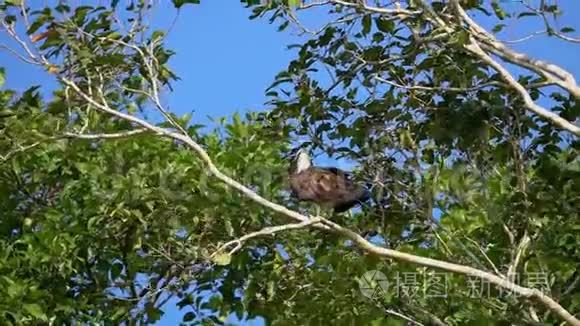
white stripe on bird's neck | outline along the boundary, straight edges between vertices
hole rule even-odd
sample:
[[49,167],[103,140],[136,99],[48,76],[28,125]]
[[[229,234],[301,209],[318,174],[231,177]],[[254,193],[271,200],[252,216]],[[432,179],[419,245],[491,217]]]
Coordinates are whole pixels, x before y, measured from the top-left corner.
[[308,154],[304,153],[301,153],[298,155],[296,169],[296,173],[299,173],[307,169],[311,166],[311,162],[309,157]]

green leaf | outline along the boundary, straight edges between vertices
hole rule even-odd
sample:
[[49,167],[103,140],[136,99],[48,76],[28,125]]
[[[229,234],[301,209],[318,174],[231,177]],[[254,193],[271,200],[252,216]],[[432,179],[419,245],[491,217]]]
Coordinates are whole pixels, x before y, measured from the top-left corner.
[[115,281],[121,274],[124,267],[122,263],[118,262],[115,262],[111,267],[110,271],[111,275],[111,280]]
[[537,16],[538,14],[534,12],[523,12],[519,14],[518,14],[517,18],[519,18],[529,16]]
[[7,118],[16,115],[17,113],[13,111],[7,110],[0,110],[0,118]]
[[157,30],[155,31],[154,31],[151,37],[152,40],[157,40],[162,38],[165,37],[166,32],[161,30]]
[[498,24],[494,26],[492,30],[493,33],[498,33],[507,25],[503,24]]
[[220,253],[213,256],[212,261],[218,265],[223,266],[229,265],[232,257],[227,253]]
[[502,9],[497,1],[498,0],[494,0],[491,5],[496,15],[500,20],[504,20],[507,16],[506,12]]
[[159,321],[163,315],[164,313],[163,311],[159,309],[152,306],[148,306],[146,309],[147,317],[148,317],[148,321],[151,322]]
[[5,83],[5,69],[4,67],[0,67],[0,89]]
[[571,27],[565,27],[561,29],[560,32],[562,33],[566,33],[575,32],[575,29]]
[[364,17],[363,15],[362,24],[363,27],[362,32],[365,36],[366,35],[370,32],[371,28],[371,24],[372,20],[371,19],[371,15],[365,15]]
[[187,312],[183,317],[183,321],[186,322],[194,320],[196,316],[194,312]]
[[24,304],[23,309],[27,312],[34,317],[38,319],[45,320],[47,320],[47,317],[43,311],[43,310],[39,304],[33,304],[35,303],[31,304]]
[[189,4],[199,4],[200,2],[200,0],[172,0],[172,2],[175,8],[179,9],[180,8],[184,5]]
[[394,31],[395,27],[395,23],[391,20],[385,19],[381,17],[379,17],[374,19],[378,30],[385,33],[391,33]]

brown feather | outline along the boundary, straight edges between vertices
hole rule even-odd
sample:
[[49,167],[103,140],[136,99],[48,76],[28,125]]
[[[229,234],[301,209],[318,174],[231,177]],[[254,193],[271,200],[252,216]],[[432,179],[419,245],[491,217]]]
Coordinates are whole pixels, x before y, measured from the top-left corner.
[[311,167],[298,173],[291,173],[289,179],[290,187],[295,196],[300,200],[314,202],[324,207],[333,209],[338,212],[347,210],[360,201],[365,199],[367,193],[366,189],[350,180],[344,171],[334,168]]

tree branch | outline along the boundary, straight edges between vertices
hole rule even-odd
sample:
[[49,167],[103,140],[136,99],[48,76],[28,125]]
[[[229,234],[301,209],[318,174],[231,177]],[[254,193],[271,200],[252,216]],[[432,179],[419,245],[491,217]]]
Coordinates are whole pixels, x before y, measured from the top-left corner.
[[509,72],[509,71],[500,64],[491,58],[479,45],[471,36],[471,42],[464,47],[499,73],[501,77],[519,93],[522,98],[527,109],[548,120],[560,128],[569,131],[577,136],[580,136],[580,127],[579,127],[556,114],[535,103],[527,91]]
[[385,15],[397,15],[402,17],[406,17],[419,14],[422,12],[418,10],[413,11],[399,8],[385,8],[369,6],[363,2],[359,1],[354,2],[350,2],[342,0],[331,0],[328,2],[335,4],[341,5],[347,7],[362,9],[370,12]]
[[136,129],[125,131],[114,133],[107,133],[89,134],[85,134],[73,133],[67,132],[63,134],[62,138],[67,138],[84,139],[88,140],[109,139],[114,139],[130,137],[136,135],[148,132],[150,130],[142,128],[143,129]]
[[[507,47],[469,17],[457,0],[453,0],[452,2],[459,18],[466,22],[471,34],[470,43],[464,46],[467,50],[475,55],[498,72],[504,81],[522,97],[526,108],[557,126],[580,137],[580,127],[572,123],[534,102],[524,86],[517,81],[506,68],[491,58],[488,52],[492,53],[507,61],[533,71],[546,79],[547,84],[554,84],[568,91],[577,98],[580,98],[580,88],[577,84],[572,74],[556,65],[539,60],[532,59]],[[450,36],[455,30],[433,11],[429,4],[419,0],[417,4],[424,9],[420,11],[405,11],[403,15],[413,15],[422,13],[437,26],[441,27]],[[400,9],[391,9],[370,7],[363,3],[353,3],[341,0],[331,0],[334,4],[362,9],[372,13],[380,13],[390,15],[401,14]],[[396,86],[409,89],[425,89],[421,86],[407,86],[394,84]],[[458,88],[443,89],[439,90],[458,91],[464,91]]]
[[527,233],[522,237],[522,238],[519,243],[513,254],[513,259],[508,269],[507,274],[508,279],[513,282],[515,280],[516,272],[523,254],[527,249],[529,245],[531,240]]
[[219,253],[223,252],[224,250],[233,245],[235,245],[235,247],[229,251],[228,255],[232,255],[238,251],[242,248],[243,243],[250,239],[262,236],[266,236],[273,235],[280,232],[305,228],[309,227],[314,224],[321,222],[321,218],[317,217],[313,218],[303,222],[286,224],[278,226],[266,227],[258,231],[247,234],[237,239],[232,240],[224,244],[217,249],[211,256],[212,257]]
[[150,131],[147,129],[135,129],[126,131],[114,133],[86,134],[66,132],[61,135],[54,136],[45,138],[31,144],[24,146],[19,147],[19,148],[9,152],[5,155],[0,155],[0,163],[3,163],[9,160],[16,155],[27,151],[35,148],[44,143],[51,141],[68,138],[91,140],[106,139],[113,139],[124,138],[144,133]]
[[524,54],[511,49],[496,39],[495,37],[480,26],[465,12],[457,0],[453,0],[454,4],[459,16],[466,22],[472,33],[477,39],[483,43],[482,46],[485,50],[489,51],[499,56],[503,59],[507,61],[533,71],[545,77],[548,81],[553,82],[573,95],[577,98],[580,98],[580,86],[578,86],[572,74],[564,69],[554,64],[546,62],[541,60],[533,59]]
[[455,273],[479,278],[511,291],[527,298],[536,300],[551,310],[572,325],[576,326],[580,326],[580,321],[550,297],[545,295],[540,291],[536,289],[527,288],[513,283],[496,275],[470,267],[405,253],[377,246],[368,241],[356,233],[324,218],[323,223],[331,227],[332,231],[344,236],[352,241],[360,248],[369,253],[375,254],[379,256],[391,258],[427,267],[444,270]]
[[439,87],[433,86],[411,85],[401,85],[378,76],[375,76],[374,79],[381,82],[400,88],[410,90],[440,91],[459,92],[467,92],[481,89],[486,87],[493,86],[501,86],[506,84],[495,81],[488,82],[471,87]]
[[[480,252],[493,269],[495,273],[503,278],[505,278],[505,275],[502,274],[497,267],[489,257],[480,245],[474,240],[466,236],[463,237],[472,243],[472,244],[478,248]],[[508,274],[509,276],[509,271]]]
[[0,155],[0,163],[3,163],[9,160],[16,155],[34,148],[42,144],[44,142],[40,141],[38,141],[29,145],[23,146],[11,151],[4,155]]

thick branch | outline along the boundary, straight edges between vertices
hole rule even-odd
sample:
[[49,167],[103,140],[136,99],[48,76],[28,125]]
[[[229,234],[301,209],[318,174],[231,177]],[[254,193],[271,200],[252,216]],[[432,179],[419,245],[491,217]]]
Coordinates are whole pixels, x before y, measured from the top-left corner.
[[543,294],[541,291],[520,286],[493,274],[470,267],[466,266],[413,255],[377,246],[368,241],[356,233],[328,220],[324,220],[323,223],[331,227],[332,231],[342,235],[351,240],[359,247],[369,253],[375,254],[379,256],[391,258],[423,266],[430,267],[464,275],[471,276],[483,279],[500,287],[511,290],[515,293],[527,298],[539,301],[562,318],[572,325],[580,326],[580,321],[576,318],[550,297]]
[[502,78],[519,93],[522,98],[527,109],[550,121],[558,127],[569,131],[578,136],[580,136],[580,127],[579,127],[556,114],[535,103],[527,91],[511,74],[508,70],[489,56],[472,37],[471,39],[471,43],[466,45],[465,48],[475,55],[499,73]]
[[527,68],[545,77],[548,81],[553,82],[564,89],[568,91],[576,97],[580,99],[580,86],[578,86],[572,74],[564,69],[554,64],[546,62],[541,60],[533,59],[524,54],[511,49],[501,42],[497,40],[494,36],[476,23],[463,9],[457,1],[453,1],[456,9],[460,16],[467,24],[477,39],[484,43],[483,48],[499,56],[503,59],[514,64]]

